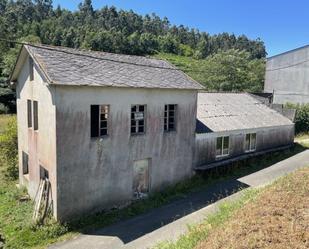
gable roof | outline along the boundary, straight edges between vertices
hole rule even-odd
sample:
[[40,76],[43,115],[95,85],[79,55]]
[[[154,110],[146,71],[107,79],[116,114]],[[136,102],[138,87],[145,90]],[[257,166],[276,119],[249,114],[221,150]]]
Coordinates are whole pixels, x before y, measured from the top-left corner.
[[239,130],[286,125],[293,125],[293,122],[276,111],[270,108],[249,94],[245,93],[206,93],[202,92],[198,93],[197,122],[197,133],[216,132],[235,130]]
[[[46,76],[48,83],[60,85],[80,85],[97,86],[120,87],[151,88],[166,88],[189,89],[203,89],[201,85],[189,77],[181,71],[166,61],[157,59],[138,56],[117,54],[102,52],[78,50],[70,48],[49,46],[45,45],[24,45],[23,49],[27,51]],[[17,78],[19,68],[15,66],[15,69],[12,75],[12,79]]]

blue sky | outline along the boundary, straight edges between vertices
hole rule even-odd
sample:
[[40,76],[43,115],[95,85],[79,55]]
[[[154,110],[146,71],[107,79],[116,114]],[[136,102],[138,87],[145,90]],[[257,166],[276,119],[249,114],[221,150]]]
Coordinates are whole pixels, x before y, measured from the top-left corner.
[[[114,5],[119,9],[132,10],[140,14],[145,14],[153,12],[162,17],[166,16],[172,24],[183,24],[187,26],[197,28],[202,31],[206,31],[212,34],[226,31],[237,35],[244,34],[253,39],[260,37],[265,43],[269,57],[270,56],[292,49],[309,44],[309,0],[256,0],[252,1],[248,0],[214,0],[210,1],[204,0],[123,0],[93,0],[93,4],[96,9],[106,5]],[[72,10],[77,9],[77,4],[83,0],[73,0],[69,1],[59,0],[54,0],[54,6],[60,5],[65,8]]]

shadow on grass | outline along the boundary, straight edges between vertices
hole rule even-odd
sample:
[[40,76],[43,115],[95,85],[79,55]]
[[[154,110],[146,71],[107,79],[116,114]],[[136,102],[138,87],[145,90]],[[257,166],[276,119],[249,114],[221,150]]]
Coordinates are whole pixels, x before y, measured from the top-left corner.
[[232,164],[208,170],[194,176],[192,179],[184,181],[173,186],[169,187],[162,192],[151,194],[148,199],[141,200],[133,203],[125,208],[103,212],[76,220],[67,225],[70,231],[77,231],[85,234],[117,237],[125,243],[132,241],[169,223],[204,207],[249,186],[236,180],[239,178],[253,173],[270,166],[276,163],[306,150],[306,148],[296,143],[292,148],[281,151],[273,152],[255,157],[232,163]]

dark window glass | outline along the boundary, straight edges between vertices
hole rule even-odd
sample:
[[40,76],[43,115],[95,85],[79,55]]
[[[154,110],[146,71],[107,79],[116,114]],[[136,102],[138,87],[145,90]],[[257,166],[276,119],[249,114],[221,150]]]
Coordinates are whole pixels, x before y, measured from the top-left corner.
[[29,164],[28,154],[23,151],[22,152],[22,168],[23,174],[28,174],[29,172],[29,167],[28,162]]
[[38,130],[39,126],[38,121],[38,101],[33,101],[33,118],[34,126],[34,130]]
[[32,127],[32,105],[31,100],[27,100],[27,114],[28,128]]

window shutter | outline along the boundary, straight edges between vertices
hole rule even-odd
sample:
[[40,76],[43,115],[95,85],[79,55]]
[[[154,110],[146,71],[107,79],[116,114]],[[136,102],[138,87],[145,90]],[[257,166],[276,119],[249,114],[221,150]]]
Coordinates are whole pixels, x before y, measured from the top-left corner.
[[91,105],[91,137],[98,137],[99,135],[99,105]]
[[33,110],[34,122],[33,126],[34,124],[34,130],[38,130],[39,126],[38,128],[38,101],[33,101]]

